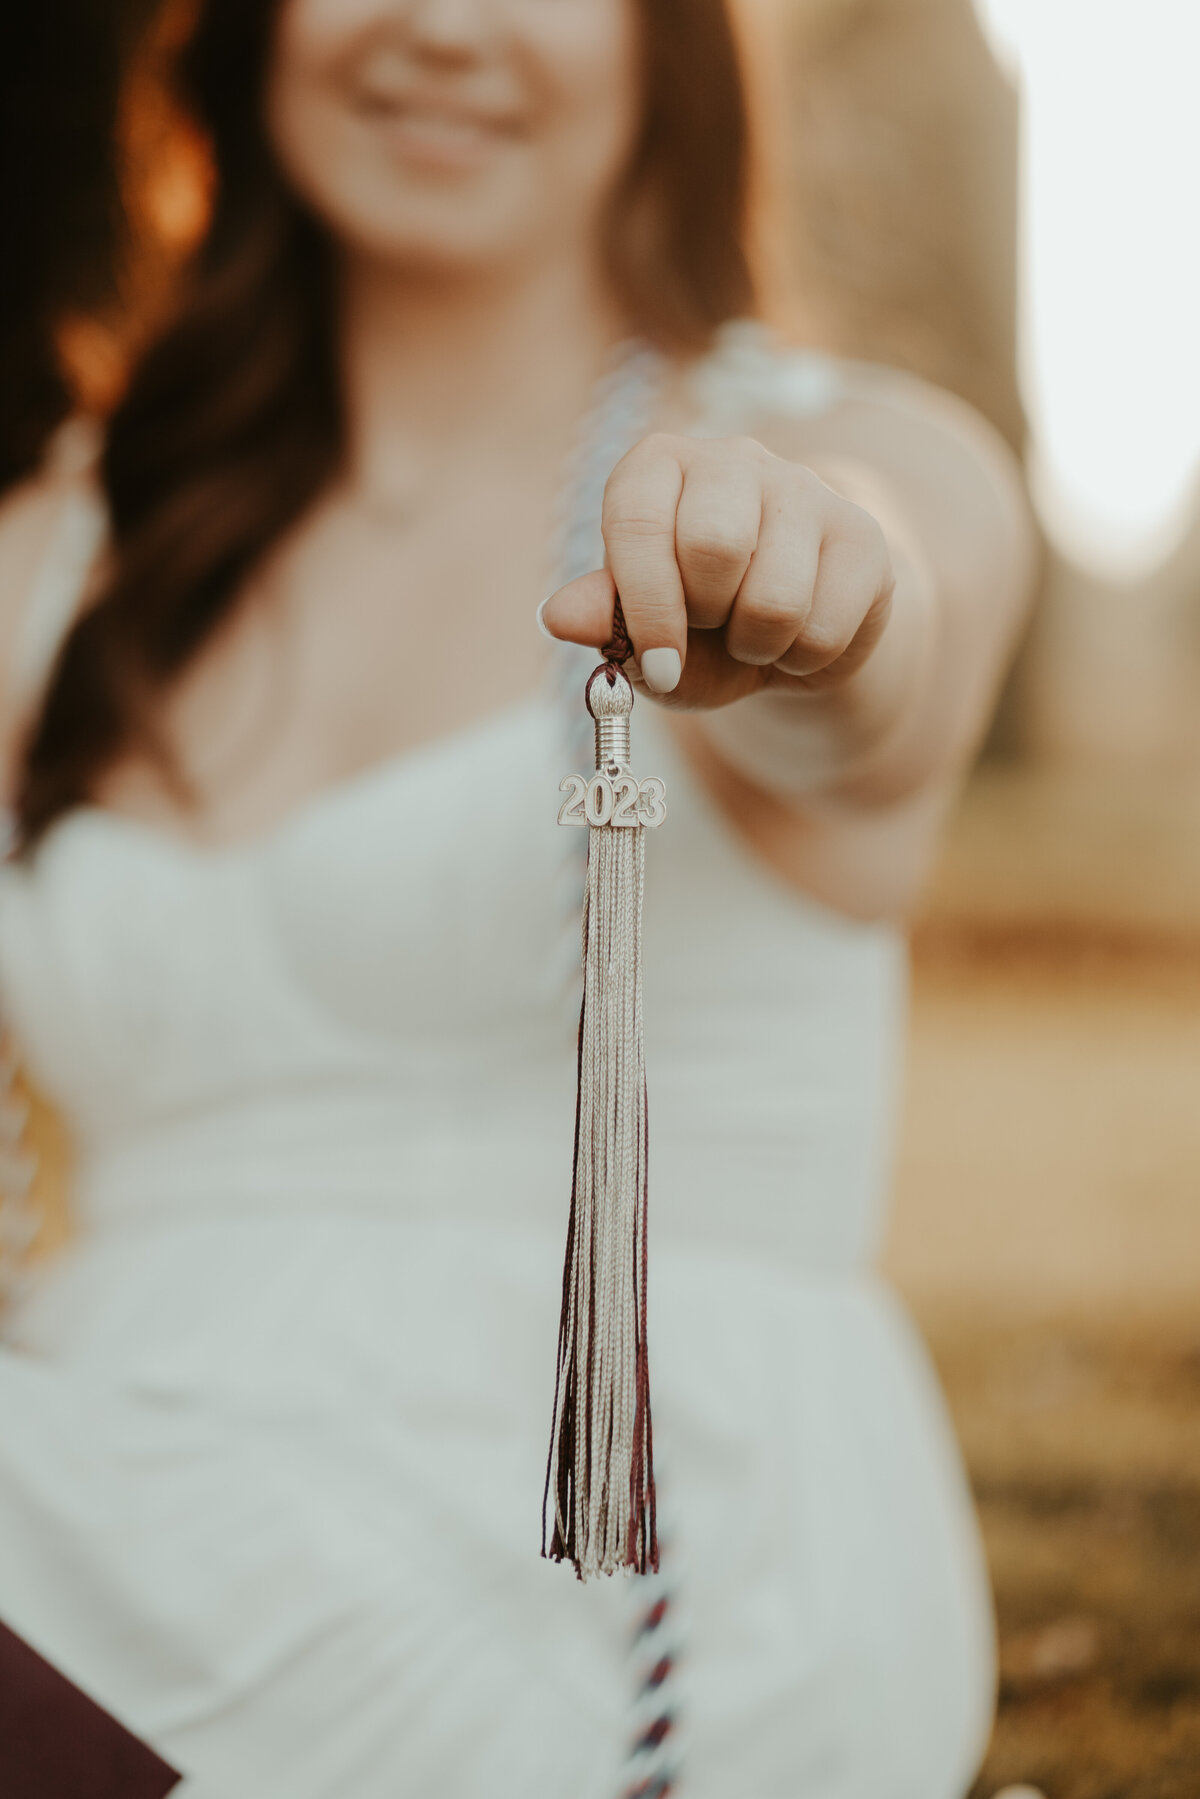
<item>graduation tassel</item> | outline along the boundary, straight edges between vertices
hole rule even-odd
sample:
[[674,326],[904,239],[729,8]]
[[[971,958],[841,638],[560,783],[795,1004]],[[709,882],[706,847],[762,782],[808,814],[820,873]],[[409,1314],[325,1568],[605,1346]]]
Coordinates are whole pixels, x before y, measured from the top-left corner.
[[580,1580],[626,1568],[641,1573],[658,1567],[652,1434],[646,1340],[647,1112],[642,1010],[641,932],[646,831],[666,818],[664,783],[655,776],[637,780],[630,771],[630,717],[635,695],[621,667],[632,652],[618,601],[612,641],[585,686],[586,704],[595,722],[596,770],[590,779],[570,774],[561,782],[560,824],[586,826],[589,836],[583,923],[584,985],[579,1034],[574,1169],[563,1281],[553,1425],[543,1505],[543,1556],[572,1563]]

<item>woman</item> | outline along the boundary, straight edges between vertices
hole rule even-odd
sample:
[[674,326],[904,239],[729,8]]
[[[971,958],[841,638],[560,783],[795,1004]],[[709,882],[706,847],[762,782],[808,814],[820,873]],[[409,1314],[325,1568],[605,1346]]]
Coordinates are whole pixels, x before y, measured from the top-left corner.
[[[737,320],[754,310],[744,243],[745,121],[732,44],[720,0],[207,0],[186,71],[218,161],[215,216],[173,323],[143,361],[109,430],[99,476],[110,546],[83,601],[57,536],[37,577],[28,519],[49,490],[13,499],[4,537],[9,666],[8,776],[24,849],[2,882],[2,987],[30,1067],[73,1126],[79,1239],[10,1313],[0,1371],[0,1615],[184,1772],[187,1795],[557,1794],[960,1795],[971,1781],[991,1717],[991,1621],[968,1497],[934,1384],[909,1324],[868,1268],[879,1225],[903,981],[899,926],[993,692],[1028,586],[1025,515],[1006,452],[966,409],[906,378],[777,353]],[[558,645],[605,643],[619,592],[636,656],[638,762],[669,780],[672,818],[650,843],[645,958],[653,1142],[651,1357],[677,1669],[649,1625],[628,1658],[640,1582],[577,1583],[536,1554],[570,1153],[579,843],[552,827],[589,656],[546,645],[530,618],[557,538],[565,581],[541,611]],[[75,612],[48,680],[49,619]]]

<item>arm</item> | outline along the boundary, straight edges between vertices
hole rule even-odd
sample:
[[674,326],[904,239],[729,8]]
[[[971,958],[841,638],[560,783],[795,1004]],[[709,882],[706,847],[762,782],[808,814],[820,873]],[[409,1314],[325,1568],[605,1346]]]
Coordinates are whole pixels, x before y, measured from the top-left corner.
[[[816,419],[763,418],[757,439],[648,438],[617,466],[606,497],[605,534],[609,568],[563,589],[546,607],[545,623],[558,636],[591,643],[606,641],[616,581],[636,649],[673,648],[682,660],[681,678],[663,700],[677,712],[682,743],[716,798],[755,847],[797,886],[848,912],[877,916],[906,908],[924,872],[948,798],[982,732],[1033,584],[1033,537],[1015,464],[1005,446],[968,407],[912,378],[863,365],[847,369],[837,399]],[[662,676],[661,658],[651,658],[648,672]]]

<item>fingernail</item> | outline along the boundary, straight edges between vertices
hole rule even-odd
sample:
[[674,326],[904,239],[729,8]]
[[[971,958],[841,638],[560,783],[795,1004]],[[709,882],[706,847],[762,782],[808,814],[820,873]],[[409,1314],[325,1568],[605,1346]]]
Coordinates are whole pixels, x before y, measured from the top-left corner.
[[535,614],[535,620],[538,630],[547,640],[557,643],[558,639],[554,637],[544,622],[544,612],[553,594],[546,596],[537,607]]
[[680,681],[682,669],[680,653],[673,648],[662,647],[643,651],[639,659],[642,676],[646,684],[652,691],[665,694],[674,690]]

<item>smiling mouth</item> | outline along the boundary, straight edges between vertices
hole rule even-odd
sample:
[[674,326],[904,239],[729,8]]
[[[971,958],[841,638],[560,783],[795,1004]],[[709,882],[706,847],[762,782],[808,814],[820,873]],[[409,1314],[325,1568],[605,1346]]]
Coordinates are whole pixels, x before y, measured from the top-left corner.
[[418,98],[393,96],[372,92],[359,93],[359,112],[384,138],[392,150],[406,159],[437,165],[454,166],[471,163],[518,136],[517,120],[508,115]]

